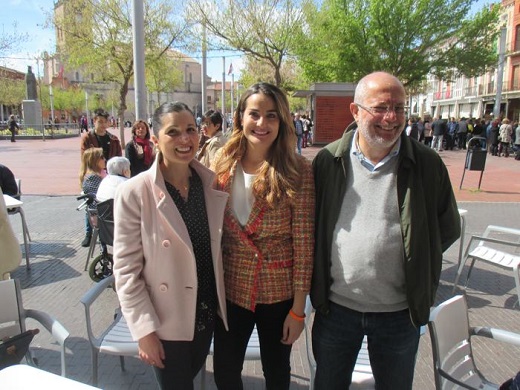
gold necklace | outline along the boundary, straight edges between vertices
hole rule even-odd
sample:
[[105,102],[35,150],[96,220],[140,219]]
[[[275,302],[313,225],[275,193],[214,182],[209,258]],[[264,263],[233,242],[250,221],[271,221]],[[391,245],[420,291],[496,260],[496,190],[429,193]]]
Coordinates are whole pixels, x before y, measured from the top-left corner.
[[184,185],[185,184],[178,185],[174,184],[174,188],[175,187],[178,189],[182,189],[187,192],[189,188],[189,181],[188,184]]

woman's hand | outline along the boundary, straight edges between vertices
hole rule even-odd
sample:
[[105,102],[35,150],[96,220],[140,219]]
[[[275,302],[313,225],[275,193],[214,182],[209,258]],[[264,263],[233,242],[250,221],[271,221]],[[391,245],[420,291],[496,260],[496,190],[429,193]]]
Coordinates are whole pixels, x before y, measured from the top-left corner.
[[293,318],[289,313],[284,321],[283,330],[283,337],[281,341],[284,344],[288,345],[292,345],[298,339],[304,328],[304,320],[297,320]]
[[151,365],[162,369],[164,368],[163,361],[165,359],[165,355],[162,343],[158,337],[155,332],[153,332],[142,338],[138,341],[139,356],[142,361]]

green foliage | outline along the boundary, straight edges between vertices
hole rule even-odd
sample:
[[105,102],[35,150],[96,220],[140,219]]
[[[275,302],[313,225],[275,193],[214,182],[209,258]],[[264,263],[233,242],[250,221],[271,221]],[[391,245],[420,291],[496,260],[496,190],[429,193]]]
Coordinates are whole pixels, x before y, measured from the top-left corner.
[[[287,92],[287,96],[291,107],[291,111],[298,111],[305,110],[306,106],[306,101],[302,98],[295,98],[291,96],[294,91],[301,89],[308,89],[308,83],[303,79],[301,70],[297,63],[295,58],[289,57],[281,64],[280,73],[282,82],[280,87]],[[250,56],[246,56],[245,68],[241,73],[240,84],[244,85],[246,88],[258,82],[268,82],[276,85],[272,69],[266,61]]]
[[[165,93],[173,90],[182,84],[182,80],[183,74],[180,69],[181,60],[179,52],[177,56],[174,55],[175,52],[168,52],[167,54],[159,57],[149,57],[145,65],[146,73],[146,84],[148,91],[152,93],[156,92],[159,97],[161,92]],[[158,104],[160,104],[159,99],[157,99]]]
[[[57,112],[66,111],[76,117],[85,110],[86,99],[85,101],[85,92],[80,88],[74,87],[70,87],[66,89],[54,86],[52,90],[53,99],[52,100],[52,107],[56,113],[55,116],[58,116]],[[45,85],[41,89],[40,101],[44,110],[51,111],[50,87]],[[93,105],[92,109],[96,107]]]
[[17,106],[21,104],[26,95],[25,86],[25,80],[15,80],[7,78],[0,78],[0,104],[8,106]]
[[299,0],[217,0],[213,2],[202,2],[198,0],[190,0],[188,15],[193,21],[206,26],[209,35],[213,36],[217,42],[221,42],[221,48],[232,48],[260,61],[270,68],[271,77],[276,85],[283,85],[283,78],[281,68],[289,53],[289,48],[293,45],[294,32],[303,19]]
[[[64,35],[64,44],[58,47],[60,53],[66,66],[71,69],[79,69],[86,74],[94,75],[92,82],[114,83],[118,89],[118,114],[121,125],[127,105],[126,98],[130,82],[134,74],[133,45],[131,0],[101,0],[93,2],[89,0],[68,0],[63,2],[65,11],[54,18],[54,25]],[[144,15],[145,63],[149,71],[156,66],[163,66],[161,59],[174,44],[182,45],[188,42],[187,25],[182,16],[182,3],[163,0],[143,0]],[[164,81],[169,79],[169,73],[154,72]],[[122,124],[120,129],[120,139],[124,145],[124,133]]]
[[484,73],[491,66],[496,65],[497,57],[493,49],[493,42],[497,40],[498,7],[484,8],[475,15],[471,15],[471,6],[476,0],[325,0],[320,8],[311,3],[305,5],[306,24],[296,32],[298,39],[294,48],[306,78],[314,82],[356,82],[365,75],[377,70],[385,70],[399,77],[407,87],[418,87],[430,71],[445,80],[462,74],[469,77]]

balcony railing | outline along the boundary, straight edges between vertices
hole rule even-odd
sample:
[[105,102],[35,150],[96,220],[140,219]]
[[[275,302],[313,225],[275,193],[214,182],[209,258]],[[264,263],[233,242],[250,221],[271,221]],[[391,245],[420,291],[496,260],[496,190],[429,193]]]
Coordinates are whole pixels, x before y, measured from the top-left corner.
[[[472,97],[476,97],[486,95],[495,95],[497,91],[496,90],[496,83],[491,82],[489,83],[476,85],[478,86],[467,87],[462,90],[458,88],[453,90],[437,92],[433,93],[433,100],[440,100],[456,98]],[[519,92],[520,94],[520,80],[518,81],[510,82],[508,81],[504,82],[502,88],[502,93]]]

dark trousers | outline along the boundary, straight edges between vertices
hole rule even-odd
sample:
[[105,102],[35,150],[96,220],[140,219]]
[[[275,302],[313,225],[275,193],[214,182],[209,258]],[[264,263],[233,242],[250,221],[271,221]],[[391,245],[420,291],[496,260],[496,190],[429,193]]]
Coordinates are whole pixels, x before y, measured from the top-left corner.
[[11,142],[15,142],[15,138],[16,130],[10,130],[11,132]]
[[312,332],[312,340],[313,350],[317,365],[315,384],[315,390],[341,390],[349,388],[358,353],[361,347],[364,335],[367,335],[369,357],[377,390],[412,390],[415,362],[419,343],[420,331],[411,324],[409,310],[404,310],[396,312],[364,313],[355,311],[331,302],[329,312],[326,316],[320,312],[316,312]]
[[454,135],[450,134],[446,134],[445,138],[446,142],[446,150],[453,150],[455,144]]
[[154,367],[154,371],[161,390],[194,390],[193,381],[203,365],[209,352],[210,347],[213,334],[213,329],[205,329],[207,330],[195,332],[194,340],[190,341],[171,341],[161,340],[165,351],[164,370]]
[[461,149],[466,149],[466,143],[467,133],[459,133],[457,134],[458,140],[458,148]]
[[241,377],[246,349],[249,339],[256,323],[259,338],[262,366],[267,390],[288,390],[290,385],[290,360],[291,346],[282,344],[283,324],[292,305],[292,300],[271,304],[257,304],[255,312],[240,307],[227,301],[227,308],[229,332],[225,330],[222,320],[217,318],[214,341],[214,372],[216,384],[219,390],[243,390],[243,385]]

